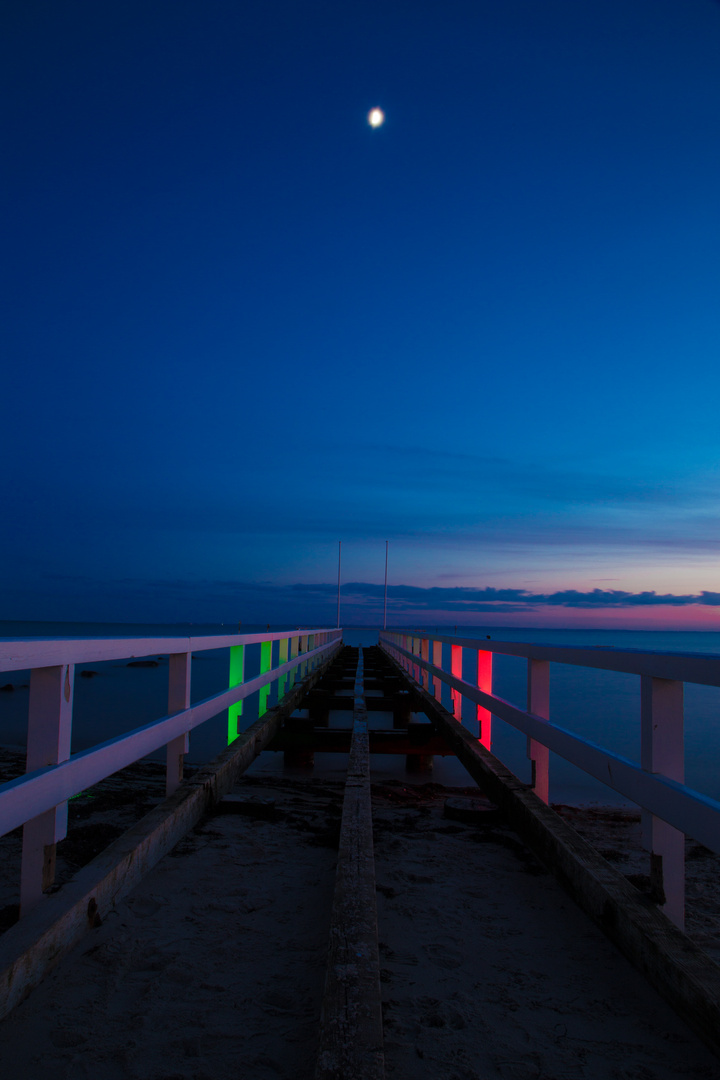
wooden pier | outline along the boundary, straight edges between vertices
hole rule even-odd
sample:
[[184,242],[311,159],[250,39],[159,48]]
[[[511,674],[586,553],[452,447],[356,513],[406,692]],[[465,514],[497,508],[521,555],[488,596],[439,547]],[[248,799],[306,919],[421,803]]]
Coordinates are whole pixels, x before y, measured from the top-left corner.
[[[202,896],[202,870],[194,870],[192,845],[182,850],[191,829],[215,831],[230,854],[261,843],[270,852],[285,832],[303,819],[296,806],[327,806],[323,850],[308,878],[324,882],[298,898],[325,961],[307,974],[302,1052],[297,1060],[280,1052],[250,1067],[238,1065],[239,1075],[262,1078],[269,1074],[331,1080],[381,1080],[386,1075],[422,1077],[605,1077],[607,1067],[618,1039],[606,1014],[589,1040],[605,1047],[591,1068],[530,1024],[524,1037],[538,1040],[536,1050],[503,1049],[503,1033],[486,1026],[504,992],[489,974],[467,969],[459,942],[463,940],[475,966],[494,950],[503,888],[512,882],[517,935],[523,939],[520,964],[530,970],[559,949],[581,950],[568,928],[581,916],[566,913],[553,930],[554,915],[564,905],[547,882],[528,892],[528,876],[551,871],[592,922],[571,931],[587,938],[594,923],[655,988],[640,991],[624,959],[592,937],[598,975],[584,971],[587,993],[613,969],[614,994],[627,1012],[636,999],[648,1049],[642,1067],[658,1076],[713,1076],[718,1062],[653,996],[656,989],[714,1054],[720,1049],[720,970],[680,929],[549,808],[541,745],[530,748],[538,763],[531,787],[519,782],[483,745],[489,738],[489,682],[477,689],[479,714],[488,714],[484,738],[479,739],[461,724],[455,696],[451,712],[440,703],[440,676],[459,694],[467,688],[454,654],[450,672],[442,672],[440,652],[426,639],[385,642],[371,648],[350,648],[324,630],[317,638],[283,636],[274,669],[270,653],[259,678],[245,685],[236,657],[226,698],[234,725],[233,702],[279,678],[286,680],[277,702],[235,738],[217,761],[170,790],[166,800],[80,872],[75,881],[31,904],[19,923],[0,938],[0,993],[6,1020],[0,1027],[0,1063],[5,1052],[30,1080],[47,1068],[41,1053],[36,1073],[20,1046],[36,1009],[43,1013],[64,982],[90,978],[86,956],[112,947],[113,927],[130,925],[133,910],[167,909],[156,924],[189,917],[172,913],[173,898],[159,884],[167,855],[181,843],[171,869],[175,880],[185,859],[187,888]],[[476,786],[460,793],[445,792],[431,782],[434,756],[456,754]],[[190,706],[174,686],[176,713],[161,722],[174,756],[194,715],[212,715],[212,705]],[[372,754],[402,754],[414,784],[372,785]],[[315,754],[348,754],[344,786],[312,779]],[[234,881],[225,856],[225,870],[208,871],[208,902],[221,902],[227,943],[234,941],[233,902],[216,897],[217,880]],[[243,776],[264,749],[283,755],[288,780]],[[413,999],[407,967],[424,963],[438,986]],[[435,912],[433,941],[413,945],[413,926],[428,903]],[[391,938],[398,933],[397,881],[416,906],[402,927],[402,948]],[[233,1075],[226,1055],[202,1043],[213,1076]],[[202,954],[222,947],[203,945],[188,983],[202,987],[211,983]],[[537,668],[531,722],[542,716],[544,668]],[[478,916],[458,926],[459,896],[473,897]],[[269,967],[243,976],[261,988],[280,976]],[[248,1031],[240,1023],[231,1038],[240,1064]],[[263,935],[280,951],[285,930],[264,924]],[[298,1011],[291,995],[278,995],[280,1013]],[[396,842],[404,854],[429,873],[403,869]],[[676,1053],[660,1046],[663,1030],[672,1030]],[[283,896],[292,881],[292,865],[283,865]],[[552,972],[544,971],[545,991],[552,996]],[[469,1030],[475,1024],[483,1028],[482,1046]],[[479,662],[477,688],[488,674]],[[253,933],[245,912],[242,934]],[[594,1009],[592,995],[579,1011]],[[544,928],[533,923],[542,908]],[[570,944],[551,935],[568,932]],[[496,972],[508,960],[498,953]],[[455,931],[443,935],[444,918]],[[168,776],[177,766],[168,754]],[[236,965],[246,962],[231,948]],[[650,1031],[648,1014],[658,1018]]]

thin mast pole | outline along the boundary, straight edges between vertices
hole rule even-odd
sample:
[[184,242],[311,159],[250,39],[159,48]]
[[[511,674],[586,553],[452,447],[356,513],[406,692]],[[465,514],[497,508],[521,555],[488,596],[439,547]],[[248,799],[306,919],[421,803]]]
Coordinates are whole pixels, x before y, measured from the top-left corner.
[[386,540],[386,548],[385,571],[384,607],[384,614],[383,629],[386,630],[387,618],[387,592],[388,570],[388,549],[389,541]]
[[337,628],[340,629],[340,588],[341,566],[341,541],[339,541],[338,560],[338,579],[337,602]]

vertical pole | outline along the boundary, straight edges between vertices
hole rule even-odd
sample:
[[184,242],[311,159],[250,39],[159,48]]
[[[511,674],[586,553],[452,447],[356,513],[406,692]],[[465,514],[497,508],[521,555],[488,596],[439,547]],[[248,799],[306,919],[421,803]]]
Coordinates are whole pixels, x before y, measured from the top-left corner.
[[[452,644],[451,647],[451,673],[454,677],[462,679],[462,646]],[[458,691],[453,689],[451,694],[453,706],[453,714],[458,721],[462,721],[462,694]]]
[[[488,694],[492,694],[492,665],[493,653],[486,650],[478,650],[477,659],[477,685],[480,690]],[[491,750],[492,734],[492,715],[490,711],[478,704],[477,708],[478,732],[478,738],[481,744],[489,751]]]
[[[278,667],[288,662],[288,638],[278,640]],[[278,701],[284,697],[287,677],[284,675],[280,677],[278,684]]]
[[387,592],[388,570],[388,551],[389,541],[386,540],[385,576],[384,601],[384,610],[383,629],[386,630],[387,624]]
[[[244,666],[245,660],[244,645],[230,646],[230,657],[229,688],[242,684],[244,680]],[[228,708],[228,746],[239,736],[238,720],[243,711],[243,701],[241,700]]]
[[[307,635],[301,635],[300,640],[300,654],[304,654],[308,651],[307,647],[308,637]],[[300,680],[302,681],[305,677],[307,673],[307,660],[299,666]]]
[[[191,652],[184,652],[169,655],[168,700],[168,715],[182,711],[190,706],[191,696]],[[189,733],[187,732],[168,742],[166,749],[166,796],[172,794],[183,781],[184,755],[189,752]]]
[[[641,766],[649,772],[658,773],[678,782],[684,782],[683,682],[641,676]],[[684,929],[684,874],[685,834],[643,809],[642,816],[643,844],[651,853],[651,879],[658,894],[664,898],[663,910],[677,926]]]
[[[424,637],[421,641],[421,657],[424,661],[429,662],[429,639]],[[429,688],[429,674],[427,670],[423,668],[421,671],[421,677],[423,689],[428,690]]]
[[[545,720],[549,720],[549,694],[550,676],[549,661],[528,659],[527,690],[527,711]],[[532,764],[532,788],[535,793],[544,803],[549,804],[549,749],[541,743],[529,737],[527,743],[527,755]]]
[[[74,682],[74,664],[32,669],[30,687],[26,768],[28,772],[65,761],[70,757]],[[20,912],[23,916],[41,900],[43,891],[53,885],[55,873],[56,843],[67,835],[67,802],[64,802],[25,823],[23,830],[20,896]]]
[[[261,651],[260,656],[260,674],[268,673],[272,667],[272,640],[260,642]],[[267,704],[271,686],[267,685],[260,689],[259,695],[258,718],[262,717],[267,710]]]
[[[298,636],[293,636],[290,640],[290,660],[297,658],[298,654],[299,640]],[[290,690],[294,687],[296,679],[297,668],[294,668],[290,674]]]
[[338,556],[338,577],[337,600],[337,620],[336,627],[340,628],[340,593],[341,571],[341,541],[339,541]]
[[[442,669],[442,642],[437,641],[433,641],[433,666]],[[441,693],[442,683],[439,678],[434,677],[433,681],[434,697],[439,703],[441,700]]]

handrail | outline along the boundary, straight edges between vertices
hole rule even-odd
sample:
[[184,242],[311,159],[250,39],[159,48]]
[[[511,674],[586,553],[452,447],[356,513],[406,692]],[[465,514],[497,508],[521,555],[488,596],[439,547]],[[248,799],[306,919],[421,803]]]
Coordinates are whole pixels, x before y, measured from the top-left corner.
[[[665,912],[681,927],[684,920],[684,841],[686,835],[720,852],[720,803],[684,784],[683,682],[720,686],[720,657],[698,654],[654,653],[638,650],[469,639],[414,630],[380,632],[380,644],[427,691],[432,678],[434,694],[439,701],[441,683],[451,687],[455,720],[461,721],[461,696],[476,705],[482,744],[491,749],[491,717],[496,716],[528,736],[528,754],[533,764],[533,790],[547,803],[549,750],[639,805],[643,811],[643,842],[652,855],[651,866],[659,894],[665,894]],[[640,765],[552,722],[549,718],[550,662],[635,674],[641,677],[641,760]],[[492,693],[492,653],[525,657],[528,662],[528,707],[526,711]],[[477,652],[477,684],[471,684],[462,677],[462,649]],[[442,644],[451,645],[451,672],[442,668]]]
[[[320,662],[330,657],[342,644],[341,629],[304,629],[291,631],[204,636],[97,638],[0,639],[0,671],[31,669],[26,774],[0,786],[0,836],[23,824],[23,849],[21,875],[21,914],[33,907],[54,878],[55,844],[67,834],[67,799],[161,747],[167,746],[167,793],[171,794],[180,783],[189,732],[227,708],[230,742],[238,735],[237,720],[244,699],[259,691],[259,715],[265,713],[270,686],[277,681],[279,700],[293,687],[297,671],[301,679]],[[71,756],[72,713],[75,664],[154,655],[170,655],[167,715]],[[191,654],[218,648],[230,648],[229,688],[190,705]],[[245,646],[259,643],[261,648],[260,675],[244,681]],[[273,667],[273,645],[277,640],[277,665]]]
[[284,640],[309,634],[336,633],[336,630],[304,628],[290,631],[243,634],[148,637],[104,637],[82,638],[58,637],[42,639],[34,638],[0,638],[0,672],[72,663],[90,663],[129,658],[141,658],[147,656],[200,651]]
[[503,641],[491,639],[479,639],[440,635],[423,630],[401,630],[388,633],[420,638],[473,650],[598,669],[697,683],[704,685],[720,686],[720,656],[696,653],[658,652],[602,646],[584,646]]
[[532,714],[495,695],[487,693],[427,662],[404,649],[398,648],[399,653],[473,702],[489,710],[496,716],[626,797],[716,851],[720,851],[720,802],[702,794],[689,787],[655,773],[650,773],[631,760],[543,718]]

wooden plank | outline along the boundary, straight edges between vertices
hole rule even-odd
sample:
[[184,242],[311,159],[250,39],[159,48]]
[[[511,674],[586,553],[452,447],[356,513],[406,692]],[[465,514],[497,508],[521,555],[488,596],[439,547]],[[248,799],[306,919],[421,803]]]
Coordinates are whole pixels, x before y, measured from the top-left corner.
[[[189,708],[83,751],[62,763],[7,782],[0,791],[0,836],[152,752],[196,727],[267,684],[298,662],[292,661],[239,686],[233,687],[200,702]],[[318,654],[328,649],[331,659],[340,642],[316,650]]]
[[[368,731],[369,754],[416,754],[446,756],[453,756],[454,752],[443,737],[434,732],[431,725],[417,724],[408,729]],[[266,749],[275,752],[299,750],[321,753],[350,753],[353,729],[314,727],[309,730],[282,729]],[[416,735],[415,729],[427,728],[427,732],[423,731]]]
[[[636,763],[560,726],[524,711],[510,702],[488,693],[431,665],[429,670],[445,683],[533,739],[677,829],[715,851],[720,851],[720,802],[668,777],[646,771]],[[413,689],[420,694],[416,683],[411,683]],[[403,652],[396,646],[391,646],[403,656]]]
[[236,739],[213,763],[201,770],[79,872],[74,879],[56,893],[46,897],[24,918],[0,937],[0,1019],[28,994],[92,926],[95,915],[101,917],[143,877],[198,821],[218,803],[278,731],[286,715],[293,711],[309,687],[320,678],[327,665],[323,665],[303,684],[299,684],[281,705],[270,711]]
[[715,1053],[720,1053],[720,968],[658,909],[648,905],[646,899],[589,844],[521,782],[430,696],[425,695],[424,710],[446,738],[479,787],[503,812],[509,825],[517,831],[576,901]]
[[360,649],[356,681],[353,735],[345,790],[331,924],[327,970],[315,1080],[384,1080],[384,1061],[372,823],[367,718],[363,695],[363,663]]

